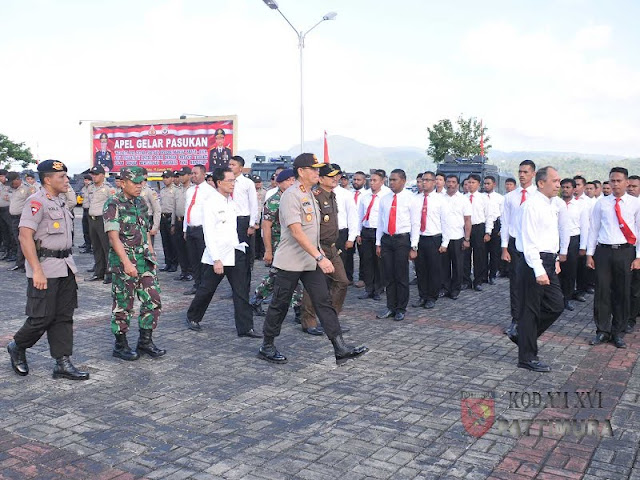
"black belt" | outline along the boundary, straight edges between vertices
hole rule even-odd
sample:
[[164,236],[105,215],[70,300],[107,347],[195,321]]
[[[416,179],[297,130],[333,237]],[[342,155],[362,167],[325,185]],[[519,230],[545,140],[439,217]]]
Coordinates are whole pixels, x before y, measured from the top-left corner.
[[397,237],[403,237],[407,236],[407,237],[411,234],[408,232],[404,233],[399,233],[392,235],[385,233],[384,236],[392,237],[396,238]]
[[555,253],[543,252],[541,252],[539,253],[541,260],[545,261],[554,261],[557,259],[558,255]]
[[376,230],[376,228],[367,227],[363,227],[362,230]]
[[170,213],[161,213],[161,216],[166,217],[164,216],[168,216],[170,217],[174,214]]
[[187,230],[193,230],[191,231],[198,230],[202,230],[203,227],[201,226],[187,226]]
[[52,250],[44,248],[40,248],[38,251],[38,257],[45,258],[56,258],[60,259],[69,257],[72,253],[72,249],[58,250]]
[[176,220],[177,221],[182,222],[184,219],[183,215],[182,217],[178,217],[177,215]]
[[623,244],[598,244],[599,247],[611,249],[619,249],[630,248],[634,247],[634,245],[627,243]]
[[101,216],[103,215],[93,216],[95,215],[90,215],[90,217],[92,220],[96,220],[103,217]]

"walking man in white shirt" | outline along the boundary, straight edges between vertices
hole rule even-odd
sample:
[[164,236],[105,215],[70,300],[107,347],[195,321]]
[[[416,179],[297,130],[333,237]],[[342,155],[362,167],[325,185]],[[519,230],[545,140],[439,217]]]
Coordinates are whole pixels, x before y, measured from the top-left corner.
[[[353,285],[359,288],[363,288],[365,285],[363,279],[363,266],[361,248],[360,244],[356,243],[356,246],[350,248],[345,249],[343,260],[347,276],[350,282],[354,282],[354,258],[356,247],[360,258],[358,281]],[[356,171],[352,178],[353,191],[350,192],[354,202],[358,224],[358,232],[359,230],[359,223],[361,219],[358,216],[360,206],[365,194],[369,191],[366,188],[366,177],[363,171]]]
[[495,191],[496,183],[495,177],[491,175],[487,175],[484,179],[483,184],[485,194],[489,200],[490,207],[494,221],[493,227],[490,239],[486,244],[488,272],[488,283],[492,286],[495,282],[498,272],[503,272],[501,265],[501,238],[500,234],[501,228],[501,219],[504,201],[504,197],[499,193]]
[[[470,242],[470,249],[465,250],[464,259],[464,276],[463,280],[468,288],[472,288],[477,291],[482,291],[481,284],[487,281],[487,256],[485,244],[490,241],[494,223],[493,211],[490,207],[490,203],[488,197],[479,192],[481,177],[477,174],[470,174],[466,181],[469,190],[466,195],[471,205],[472,209],[471,220],[472,226]],[[473,283],[471,279],[471,260],[473,256]]]
[[[246,242],[250,247],[248,253],[250,266],[252,266],[254,257],[255,247],[255,232],[259,225],[258,205],[257,194],[254,182],[242,174],[245,162],[242,156],[233,156],[229,162],[229,167],[233,173],[236,179],[235,188],[232,197],[238,208],[238,233],[240,242]],[[246,282],[250,283],[250,271]]]
[[561,181],[561,197],[566,207],[567,219],[568,224],[566,226],[569,230],[569,243],[560,247],[560,259],[562,271],[559,276],[560,282],[564,297],[565,309],[571,311],[576,310],[572,300],[575,292],[579,253],[580,239],[580,220],[582,207],[574,197],[574,192],[575,180],[570,178],[566,178]]

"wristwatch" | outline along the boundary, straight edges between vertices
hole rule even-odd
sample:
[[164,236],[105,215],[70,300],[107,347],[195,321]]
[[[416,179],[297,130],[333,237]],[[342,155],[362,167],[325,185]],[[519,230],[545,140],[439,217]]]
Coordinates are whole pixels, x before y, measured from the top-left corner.
[[414,251],[418,251],[418,246],[413,246],[412,249]]
[[321,254],[316,257],[315,258],[316,262],[319,262],[321,261],[326,257],[322,254]]
[[464,238],[465,243],[466,242],[470,242],[470,239],[468,238]]

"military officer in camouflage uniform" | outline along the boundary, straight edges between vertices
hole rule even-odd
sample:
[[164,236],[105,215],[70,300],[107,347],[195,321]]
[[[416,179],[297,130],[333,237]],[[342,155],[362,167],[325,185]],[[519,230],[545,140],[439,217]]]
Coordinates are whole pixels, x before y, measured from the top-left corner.
[[105,169],[101,166],[94,166],[89,170],[93,180],[93,184],[88,187],[89,207],[89,230],[94,257],[95,267],[94,275],[85,280],[92,281],[102,280],[106,284],[111,283],[111,277],[107,270],[107,264],[109,248],[109,240],[104,228],[103,214],[104,206],[108,198],[116,192],[105,180]]
[[177,255],[175,249],[171,236],[171,231],[172,219],[175,213],[176,195],[178,191],[173,182],[175,177],[171,170],[165,170],[162,175],[164,187],[160,191],[159,198],[161,210],[160,231],[165,260],[165,265],[160,271],[176,272],[178,263]]
[[21,376],[28,375],[29,369],[26,358],[26,349],[32,347],[46,331],[51,356],[57,360],[52,377],[76,380],[87,380],[90,373],[78,371],[70,361],[73,345],[73,312],[77,305],[77,286],[75,276],[77,269],[71,253],[72,241],[71,235],[73,219],[58,194],[66,192],[69,183],[66,166],[61,162],[47,159],[37,166],[43,188],[31,196],[24,206],[19,223],[21,248],[26,259],[27,291],[26,313],[28,318],[7,347],[14,371]]
[[229,166],[229,162],[232,156],[232,153],[230,149],[224,146],[225,132],[221,127],[215,131],[215,136],[216,146],[210,151],[209,158],[209,166],[208,170],[212,171],[216,168],[226,168]]
[[14,240],[17,246],[16,264],[8,269],[10,271],[25,270],[25,259],[19,241],[19,226],[21,215],[28,197],[37,192],[35,186],[31,186],[22,182],[19,176],[16,172],[10,172],[7,177],[11,183],[14,190],[11,196],[9,208],[9,212],[11,217],[11,223]]
[[[290,186],[294,183],[294,172],[290,169],[281,171],[276,179],[278,186],[278,191],[265,202],[263,210],[263,221],[262,225],[263,237],[265,248],[264,259],[266,266],[271,266],[273,259],[273,255],[279,243],[281,234],[281,228],[278,212],[282,193]],[[265,313],[261,306],[263,301],[273,292],[274,282],[277,271],[275,268],[271,268],[269,272],[255,289],[254,295],[250,302],[255,315],[264,316]],[[293,294],[290,306],[294,309],[296,321],[300,323],[302,292],[301,284],[298,284]]]
[[[140,167],[129,167],[120,171],[123,182],[123,191],[110,198],[104,206],[104,227],[109,237],[111,247],[109,251],[109,267],[113,277],[112,290],[113,304],[112,308],[111,329],[116,338],[113,356],[129,361],[139,359],[139,352],[147,354],[154,358],[164,355],[166,351],[157,347],[152,341],[152,331],[156,328],[161,309],[160,289],[157,278],[157,263],[151,242],[148,212],[146,203],[140,198],[145,171]],[[141,305],[138,319],[140,334],[136,351],[130,348],[126,337],[133,312],[134,295],[139,298]]]

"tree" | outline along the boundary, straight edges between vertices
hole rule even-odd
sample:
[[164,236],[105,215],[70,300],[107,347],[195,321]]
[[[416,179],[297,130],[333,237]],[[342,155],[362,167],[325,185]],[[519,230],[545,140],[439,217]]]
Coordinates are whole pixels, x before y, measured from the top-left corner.
[[12,162],[19,162],[22,168],[26,168],[30,164],[35,164],[36,162],[29,148],[23,143],[16,143],[11,141],[7,136],[0,133],[0,168],[9,168]]
[[433,158],[436,163],[442,162],[447,154],[459,157],[470,157],[481,154],[480,139],[484,133],[484,147],[485,155],[492,146],[488,143],[490,139],[486,134],[487,129],[474,116],[467,119],[459,116],[456,122],[456,128],[449,119],[445,119],[441,120],[428,129],[429,135],[429,146],[426,153]]

